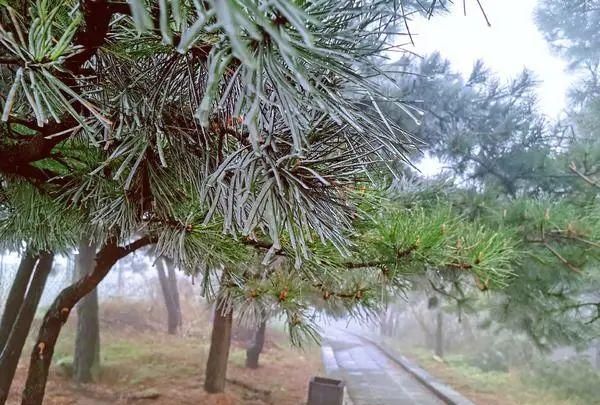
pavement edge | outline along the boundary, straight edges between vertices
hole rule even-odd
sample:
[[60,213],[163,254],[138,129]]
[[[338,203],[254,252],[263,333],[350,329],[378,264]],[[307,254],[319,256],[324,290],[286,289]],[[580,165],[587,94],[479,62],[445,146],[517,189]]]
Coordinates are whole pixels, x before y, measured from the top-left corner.
[[[332,377],[338,377],[337,372],[339,371],[339,367],[332,348],[330,345],[323,344],[321,347],[321,356],[325,374]],[[354,405],[354,404],[348,392],[347,387],[344,380],[344,400],[343,405]]]

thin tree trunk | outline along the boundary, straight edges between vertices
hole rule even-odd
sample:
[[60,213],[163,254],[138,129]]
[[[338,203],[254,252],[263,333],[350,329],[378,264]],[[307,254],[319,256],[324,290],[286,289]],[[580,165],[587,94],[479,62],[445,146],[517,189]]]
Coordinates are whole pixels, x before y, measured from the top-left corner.
[[118,277],[117,284],[118,282],[117,293],[120,298],[121,297],[123,296],[124,280],[123,274],[124,272],[124,268],[122,264],[116,263]]
[[[100,339],[98,293],[97,288],[95,288],[79,302],[76,307],[77,311],[77,325],[73,365],[73,377],[76,382],[83,383],[91,382],[93,371],[98,369],[100,365]],[[77,256],[75,276],[77,281],[93,270],[96,250],[96,246],[86,239],[79,243],[79,253]]]
[[52,267],[53,257],[52,253],[45,252],[41,254],[26,295],[5,346],[0,357],[0,404],[4,404],[8,396],[9,390],[26,340],[48,277]]
[[444,350],[443,327],[443,316],[442,311],[438,308],[437,315],[436,323],[435,346],[435,353],[438,357],[443,358],[444,354]]
[[28,249],[23,254],[16,274],[4,307],[4,312],[0,324],[0,354],[2,352],[24,300],[27,289],[37,260],[37,256],[33,255]]
[[178,289],[178,285],[176,271],[174,263],[171,259],[167,259],[166,262],[168,270],[168,282],[173,304],[176,324],[177,329],[180,329],[182,325],[182,318],[180,298]]
[[39,331],[35,345],[30,356],[30,363],[26,383],[22,395],[22,405],[42,405],[49,369],[57,340],[62,327],[76,303],[95,288],[108,273],[117,260],[142,247],[155,242],[151,237],[144,237],[124,247],[120,247],[111,241],[96,254],[94,270],[75,283],[61,291],[46,313]]
[[411,306],[410,309],[414,318],[417,322],[423,332],[425,339],[427,348],[431,348],[433,345],[433,334],[430,330],[422,316]]
[[219,393],[224,392],[226,381],[227,366],[230,348],[233,317],[233,312],[231,306],[226,306],[221,296],[217,301],[214,314],[213,327],[211,337],[211,344],[206,368],[204,388],[206,392],[213,393]]
[[380,320],[380,327],[381,333],[383,336],[390,337],[392,334],[392,321],[393,323],[392,309],[388,307],[383,315]]
[[175,284],[173,288],[171,277],[171,268],[169,268],[169,278],[165,271],[165,262],[168,266],[168,259],[161,257],[156,262],[157,273],[164,299],[167,314],[167,328],[169,334],[176,334],[181,322],[181,317],[178,292],[177,293],[176,279]]
[[264,346],[266,329],[267,320],[264,315],[260,324],[256,330],[253,338],[251,346],[247,348],[246,353],[246,367],[248,368],[255,369],[259,367],[259,358]]

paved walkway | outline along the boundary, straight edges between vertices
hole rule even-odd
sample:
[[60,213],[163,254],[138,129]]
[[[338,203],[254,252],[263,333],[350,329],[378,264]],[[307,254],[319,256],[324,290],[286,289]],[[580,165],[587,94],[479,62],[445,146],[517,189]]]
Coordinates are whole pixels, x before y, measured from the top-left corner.
[[411,404],[426,405],[443,405],[442,401],[421,384],[411,375],[390,359],[379,349],[355,336],[336,329],[331,328],[324,337],[323,348],[323,358],[326,370],[332,377],[341,379],[345,381],[349,395],[354,405],[407,405]]

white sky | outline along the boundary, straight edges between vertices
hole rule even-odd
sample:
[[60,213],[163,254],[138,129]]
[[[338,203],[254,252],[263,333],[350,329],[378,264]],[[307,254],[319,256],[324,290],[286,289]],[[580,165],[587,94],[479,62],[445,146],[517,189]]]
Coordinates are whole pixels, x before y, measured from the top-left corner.
[[[538,94],[541,109],[550,118],[556,118],[566,105],[566,93],[572,79],[566,72],[566,63],[552,52],[534,22],[534,11],[537,0],[480,0],[491,23],[489,28],[475,0],[466,0],[467,16],[463,13],[463,0],[454,0],[454,5],[450,5],[451,13],[443,16],[433,17],[433,21],[422,19],[412,21],[410,26],[416,46],[414,50],[419,54],[424,55],[437,51],[444,57],[451,61],[453,68],[466,75],[470,74],[474,62],[479,58],[502,79],[508,80],[517,76],[525,67],[533,71],[539,83]],[[427,155],[415,165],[427,176],[433,176],[441,171],[443,165],[435,158]]]
[[475,0],[466,0],[467,16],[463,14],[462,0],[454,0],[454,6],[450,5],[452,13],[434,18],[434,22],[421,19],[412,22],[411,28],[416,44],[416,53],[427,54],[437,50],[446,58],[450,60],[455,68],[466,75],[470,73],[473,63],[480,58],[501,77],[507,79],[516,76],[526,67],[535,72],[537,79],[541,82],[539,88],[540,105],[543,111],[551,117],[555,117],[565,106],[565,96],[570,80],[565,71],[566,63],[552,52],[535,25],[533,13],[537,0],[480,0],[492,25],[488,27]]

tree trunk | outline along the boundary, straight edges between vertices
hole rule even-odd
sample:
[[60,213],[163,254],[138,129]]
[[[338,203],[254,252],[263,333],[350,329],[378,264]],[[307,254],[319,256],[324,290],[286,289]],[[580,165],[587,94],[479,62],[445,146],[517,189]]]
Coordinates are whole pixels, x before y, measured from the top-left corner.
[[231,341],[231,337],[233,318],[233,312],[231,306],[226,306],[220,297],[215,308],[209,355],[206,367],[204,390],[211,393],[220,393],[224,391],[225,387],[227,366]]
[[246,367],[248,368],[255,369],[259,367],[259,358],[264,346],[267,320],[266,317],[263,317],[262,321],[256,330],[253,338],[251,346],[246,350]]
[[37,258],[27,249],[23,254],[16,274],[4,307],[4,312],[0,324],[0,354],[2,352],[24,300],[25,296]]
[[19,311],[3,351],[0,357],[0,404],[4,404],[8,396],[9,390],[25,343],[49,274],[52,267],[53,257],[52,253],[45,252],[41,253],[25,298]]
[[166,262],[168,270],[168,277],[169,291],[170,289],[172,299],[174,316],[175,320],[176,328],[180,329],[182,325],[182,317],[180,299],[178,288],[177,276],[175,266],[171,259],[167,259]]
[[121,297],[123,296],[124,279],[123,275],[124,269],[122,265],[121,264],[117,264],[118,278],[118,286],[117,290],[118,292],[118,296]]
[[[167,328],[169,334],[176,334],[181,324],[181,314],[176,277],[174,269],[168,259],[161,257],[156,261],[157,272],[164,300],[167,313]],[[165,263],[167,264],[169,273],[167,277],[165,270]]]
[[[100,339],[99,316],[98,292],[96,287],[91,292],[82,299],[77,305],[77,324],[75,346],[73,364],[73,377],[76,382],[83,383],[91,382],[93,371],[98,369],[100,365]],[[79,253],[77,256],[75,276],[77,281],[93,270],[96,247],[94,244],[90,244],[89,240],[83,239],[79,245]]]
[[433,332],[429,328],[423,316],[412,307],[409,307],[412,313],[413,317],[417,322],[423,333],[425,338],[426,347],[430,348],[434,346],[433,339]]
[[442,359],[444,355],[444,349],[443,326],[443,315],[441,310],[437,311],[436,327],[435,342],[435,346],[434,350],[436,355]]
[[57,340],[62,327],[76,303],[95,288],[108,273],[117,260],[138,249],[155,242],[151,237],[144,237],[124,247],[120,247],[111,241],[96,254],[94,270],[72,285],[62,290],[47,311],[42,322],[35,345],[30,356],[30,363],[26,383],[22,395],[22,405],[42,405],[49,369]]
[[380,326],[381,334],[386,337],[390,337],[392,336],[394,317],[393,310],[391,307],[387,307],[383,315],[380,319]]

